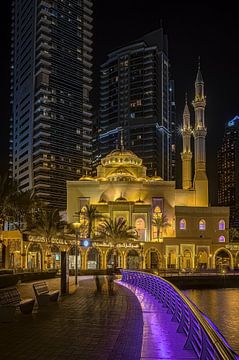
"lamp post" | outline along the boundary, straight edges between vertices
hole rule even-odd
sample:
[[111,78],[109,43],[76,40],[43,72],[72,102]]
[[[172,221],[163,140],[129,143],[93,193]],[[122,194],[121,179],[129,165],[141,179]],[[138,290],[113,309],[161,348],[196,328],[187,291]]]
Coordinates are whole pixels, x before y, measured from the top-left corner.
[[75,285],[77,285],[78,281],[77,282],[78,272],[78,245],[77,247],[78,242],[79,230],[81,224],[78,222],[74,222],[73,224],[75,231],[76,235],[75,244]]
[[141,270],[143,270],[144,264],[144,257],[143,253],[144,247],[144,243],[142,242],[140,242],[140,248],[141,262]]

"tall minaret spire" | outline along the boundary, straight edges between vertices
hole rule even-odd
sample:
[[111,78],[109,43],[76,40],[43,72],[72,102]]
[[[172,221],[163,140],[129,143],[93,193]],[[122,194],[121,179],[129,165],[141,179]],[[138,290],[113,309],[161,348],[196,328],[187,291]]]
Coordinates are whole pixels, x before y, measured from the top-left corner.
[[198,69],[195,84],[195,97],[193,103],[194,108],[195,112],[195,126],[193,131],[195,151],[195,165],[194,186],[195,190],[197,187],[201,192],[205,192],[204,196],[203,193],[198,197],[198,203],[196,205],[200,206],[202,198],[204,198],[203,204],[208,202],[208,184],[206,172],[206,155],[205,142],[207,131],[205,124],[205,116],[206,98],[204,94],[204,83],[200,67],[200,59],[199,57]]
[[183,145],[183,150],[181,154],[182,164],[182,185],[183,189],[190,189],[192,186],[192,177],[191,162],[192,158],[191,145],[191,140],[192,130],[190,124],[190,114],[187,102],[187,94],[185,94],[185,105],[183,115],[183,125],[182,129]]

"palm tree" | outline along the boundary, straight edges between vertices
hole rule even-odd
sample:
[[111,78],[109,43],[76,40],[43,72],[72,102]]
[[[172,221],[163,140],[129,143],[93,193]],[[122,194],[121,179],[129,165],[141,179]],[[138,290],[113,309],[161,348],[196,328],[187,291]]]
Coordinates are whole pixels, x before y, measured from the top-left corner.
[[87,227],[86,232],[87,230],[87,237],[90,238],[93,236],[93,227],[95,220],[100,219],[104,218],[103,217],[99,212],[98,214],[96,207],[95,207],[92,205],[85,205],[79,214],[83,221],[83,230],[85,230],[84,227],[85,227],[84,225],[85,223]]
[[63,221],[62,220],[58,210],[56,209],[51,209],[41,208],[37,210],[35,214],[34,219],[32,226],[32,234],[40,236],[44,238],[47,244],[51,244],[53,238],[56,237],[63,237],[64,234],[65,222]]
[[166,215],[161,213],[154,216],[153,217],[152,221],[152,225],[156,227],[157,231],[157,239],[159,242],[161,235],[161,233],[163,229],[168,227],[171,226]]
[[116,254],[117,256],[116,249],[116,245],[120,243],[125,243],[130,241],[134,241],[138,239],[138,235],[136,230],[132,226],[128,226],[126,220],[122,218],[119,218],[114,220],[112,219],[104,219],[102,223],[99,226],[97,230],[97,238],[109,243],[112,243],[113,245],[114,267],[116,268],[117,264],[116,263],[117,259]]
[[11,203],[14,198],[15,194],[17,191],[17,185],[16,181],[9,179],[7,174],[0,176],[0,229],[3,230],[4,228],[5,221],[7,221],[9,216],[9,213],[11,209]]
[[[34,197],[34,192],[31,190],[24,191],[20,190],[17,190],[10,200],[10,207],[8,212],[9,216],[9,220],[13,223],[16,229],[20,231],[26,230],[30,225],[32,221],[33,212],[36,204]],[[24,224],[24,229],[23,227]]]

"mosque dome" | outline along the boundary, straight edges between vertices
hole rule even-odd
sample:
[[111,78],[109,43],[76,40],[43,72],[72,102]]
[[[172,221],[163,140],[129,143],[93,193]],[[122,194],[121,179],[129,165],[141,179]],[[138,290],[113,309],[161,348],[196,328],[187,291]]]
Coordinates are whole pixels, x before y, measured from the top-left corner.
[[104,166],[116,167],[121,166],[134,166],[139,167],[137,166],[142,166],[142,159],[139,158],[136,154],[129,150],[120,149],[116,149],[112,151],[101,160],[101,164]]

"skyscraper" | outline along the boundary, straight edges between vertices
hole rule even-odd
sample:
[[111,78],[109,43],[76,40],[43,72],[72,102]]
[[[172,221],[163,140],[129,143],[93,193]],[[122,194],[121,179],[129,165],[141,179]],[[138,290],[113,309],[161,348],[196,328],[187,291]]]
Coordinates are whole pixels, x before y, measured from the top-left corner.
[[10,165],[12,176],[19,181],[20,188],[24,190],[33,188],[39,198],[51,206],[64,209],[66,205],[66,180],[75,180],[83,173],[90,170],[92,118],[89,94],[91,90],[92,72],[92,0],[63,0],[59,1],[49,0],[14,0],[12,8],[13,19],[12,26],[12,71],[11,75],[12,111],[10,141]]
[[218,173],[218,204],[224,206],[230,206],[230,227],[239,228],[239,116],[235,116],[232,120],[228,121],[225,127],[224,137],[223,138],[222,145],[218,151],[217,157]]
[[170,98],[169,92],[174,90],[173,86],[170,87],[167,38],[162,28],[146,35],[139,39],[123,47],[108,54],[108,59],[101,67],[100,102],[99,125],[98,146],[99,149],[98,156],[104,156],[114,148],[119,140],[119,133],[124,129],[124,138],[125,146],[135,152],[143,161],[148,170],[148,175],[157,175],[166,180],[172,179],[172,171],[171,167],[172,159],[171,153],[172,147],[171,117],[170,114],[170,99],[175,104],[173,100],[173,93]]

